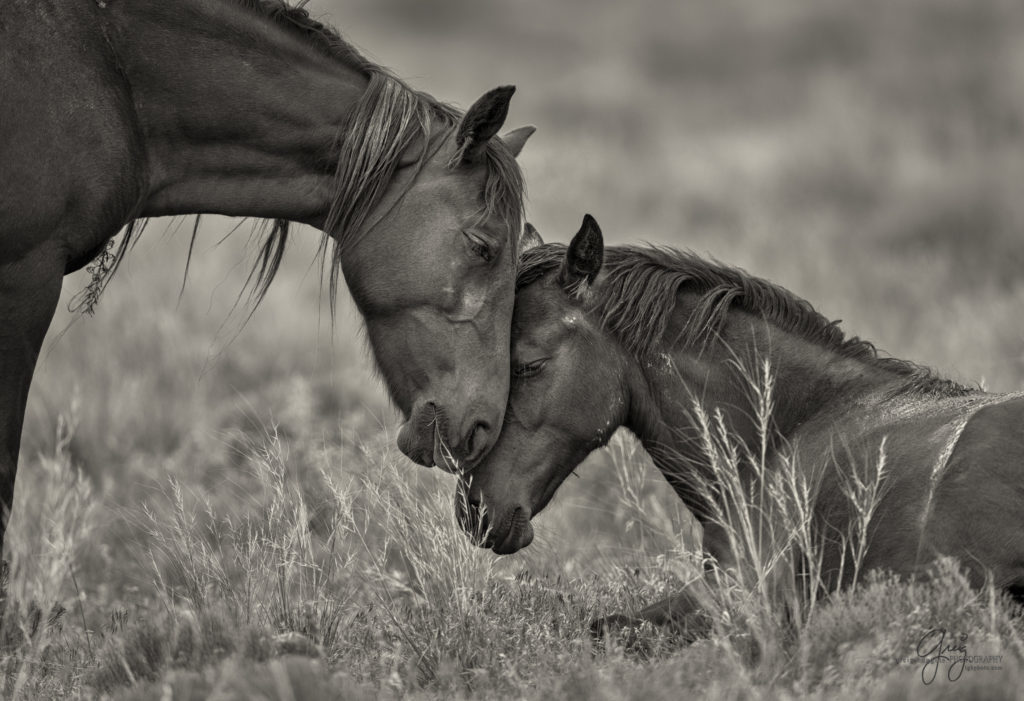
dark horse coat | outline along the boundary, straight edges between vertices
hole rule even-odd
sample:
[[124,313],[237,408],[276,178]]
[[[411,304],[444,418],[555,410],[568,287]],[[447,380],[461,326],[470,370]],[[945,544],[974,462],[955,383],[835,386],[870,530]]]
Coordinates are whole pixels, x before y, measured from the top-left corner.
[[[457,508],[464,526],[499,554],[513,552],[532,542],[530,518],[544,508],[564,479],[621,425],[631,430],[702,525],[704,550],[726,568],[737,563],[735,530],[722,520],[734,498],[723,485],[734,478],[749,494],[768,493],[778,476],[792,469],[789,489],[807,487],[808,528],[819,547],[816,585],[832,589],[875,567],[907,575],[920,572],[941,555],[957,557],[977,584],[990,575],[997,586],[1020,595],[1024,577],[1024,395],[993,395],[938,378],[914,363],[880,356],[870,343],[844,336],[836,326],[789,292],[739,271],[671,250],[646,247],[605,248],[597,225],[589,216],[569,247],[543,244],[523,253],[513,322],[512,385],[504,430],[488,459],[461,479]],[[686,622],[700,607],[708,585],[701,580],[685,591],[638,614],[656,622]],[[756,526],[784,539],[795,530],[775,522]],[[770,411],[756,381],[771,376]],[[722,427],[732,446],[714,447],[716,427]],[[872,495],[870,509],[851,497],[855,493]],[[793,567],[806,568],[806,553],[797,553]],[[738,456],[722,469],[721,451]],[[859,540],[850,536],[861,522],[867,523]],[[860,547],[858,567],[850,567]]]
[[453,467],[447,455],[471,465],[493,445],[506,405],[509,326],[522,225],[523,182],[514,158],[533,128],[524,128],[497,139],[515,88],[507,86],[487,92],[465,115],[404,83],[364,58],[332,29],[283,0],[3,0],[0,4],[0,544],[12,500],[24,413],[35,362],[61,292],[62,278],[107,250],[113,235],[129,225],[116,250],[104,257],[79,305],[88,312],[128,248],[141,217],[211,213],[273,220],[251,276],[257,301],[280,264],[292,221],[322,229],[326,275],[333,293],[342,274],[366,323],[367,337],[389,393],[407,420],[398,434],[399,447],[416,462]]

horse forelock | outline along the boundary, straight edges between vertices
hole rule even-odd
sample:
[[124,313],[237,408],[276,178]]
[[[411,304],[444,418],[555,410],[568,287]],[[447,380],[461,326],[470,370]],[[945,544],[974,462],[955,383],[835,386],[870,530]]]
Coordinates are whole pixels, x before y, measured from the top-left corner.
[[[665,334],[678,302],[679,292],[685,288],[699,296],[679,338],[671,340],[679,347],[701,348],[721,330],[731,309],[735,307],[756,315],[831,352],[867,363],[906,378],[896,393],[959,395],[973,391],[957,383],[936,376],[927,368],[905,360],[881,356],[873,344],[856,337],[847,338],[837,322],[824,317],[807,302],[782,287],[752,276],[739,269],[703,259],[691,253],[657,246],[617,246],[606,248],[602,275],[586,305],[605,331],[615,336],[634,357],[643,358],[665,350]],[[564,244],[545,244],[525,251],[521,256],[517,284],[519,290],[560,269],[566,250]]]
[[[413,90],[383,68],[371,70],[369,85],[339,138],[338,162],[331,205],[324,228],[335,244],[329,265],[330,295],[332,306],[337,290],[343,252],[372,228],[367,219],[387,192],[402,156],[411,145],[420,139],[425,145],[414,168],[419,171],[459,125],[462,113],[424,93]],[[524,218],[525,186],[521,171],[512,154],[500,140],[492,139],[484,150],[485,171],[479,220],[497,219],[507,225],[514,257],[518,258]]]

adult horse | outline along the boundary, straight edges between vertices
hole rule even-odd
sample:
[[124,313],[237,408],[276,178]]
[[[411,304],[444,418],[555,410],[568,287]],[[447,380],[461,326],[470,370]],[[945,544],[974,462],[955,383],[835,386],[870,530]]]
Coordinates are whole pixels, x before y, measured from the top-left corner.
[[[460,481],[457,509],[464,526],[500,555],[528,546],[534,534],[529,520],[546,506],[558,487],[591,451],[605,444],[616,428],[623,425],[637,436],[669,483],[703,526],[703,549],[725,569],[737,565],[736,496],[749,494],[753,537],[793,538],[805,515],[808,537],[796,543],[792,581],[805,582],[814,565],[812,584],[834,590],[874,567],[914,575],[941,554],[958,558],[978,585],[990,575],[996,585],[1020,596],[1024,579],[1024,395],[992,395],[937,378],[916,364],[878,356],[872,344],[844,336],[838,327],[788,291],[734,269],[671,250],[649,247],[605,247],[597,223],[588,216],[569,246],[543,244],[523,252],[513,321],[512,386],[502,435],[484,462]],[[645,619],[661,624],[696,624],[709,591],[701,578],[678,595],[631,616],[615,616],[603,622],[620,624]],[[775,387],[768,425],[764,391],[751,391],[752,367],[770,367]],[[780,495],[798,498],[789,523],[756,523],[780,515],[765,505]],[[732,446],[721,446],[724,431]]]
[[274,219],[252,276],[257,302],[277,270],[293,221],[322,229],[332,297],[341,271],[366,323],[369,341],[390,395],[407,419],[397,438],[402,451],[418,463],[448,465],[446,454],[471,465],[489,450],[501,425],[507,393],[508,342],[523,205],[523,182],[514,158],[533,128],[498,137],[514,87],[497,88],[483,96],[465,115],[409,87],[361,56],[335,32],[282,0],[5,0],[0,7],[0,346],[0,508],[4,522],[11,506],[25,405],[38,352],[58,300],[63,277],[103,254],[83,303],[89,309],[138,230],[130,226],[115,252],[107,244],[122,227],[150,216],[209,213]]

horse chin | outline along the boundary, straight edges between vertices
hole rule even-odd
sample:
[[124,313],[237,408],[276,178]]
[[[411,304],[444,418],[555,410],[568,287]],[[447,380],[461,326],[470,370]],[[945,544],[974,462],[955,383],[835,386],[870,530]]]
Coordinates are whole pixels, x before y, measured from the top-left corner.
[[566,478],[559,473],[554,473],[545,486],[539,498],[535,499],[534,504],[533,514],[537,514],[547,506],[553,498],[555,494]]
[[528,546],[532,542],[534,535],[529,513],[520,506],[513,513],[507,533],[500,543],[495,544],[492,549],[495,554],[506,555],[514,553]]

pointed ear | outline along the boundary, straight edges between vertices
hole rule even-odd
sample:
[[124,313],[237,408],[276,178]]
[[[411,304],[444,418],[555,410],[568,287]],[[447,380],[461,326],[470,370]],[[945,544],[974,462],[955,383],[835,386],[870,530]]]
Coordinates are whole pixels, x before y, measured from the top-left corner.
[[603,238],[602,233],[595,219],[590,214],[585,214],[581,227],[568,246],[560,273],[559,279],[564,288],[571,294],[575,294],[594,281],[603,264]]
[[474,162],[482,152],[488,140],[495,136],[502,126],[507,115],[510,101],[516,86],[502,86],[487,92],[473,104],[465,114],[456,134],[456,152],[449,163],[450,167]]
[[521,239],[520,250],[524,251],[544,244],[541,236],[534,226],[527,221],[524,226],[524,231]]
[[514,156],[518,157],[521,152],[524,145],[531,135],[537,130],[533,125],[528,125],[513,130],[501,136],[501,138]]

